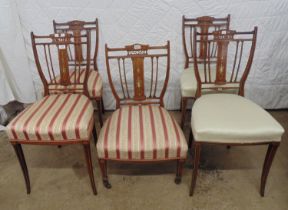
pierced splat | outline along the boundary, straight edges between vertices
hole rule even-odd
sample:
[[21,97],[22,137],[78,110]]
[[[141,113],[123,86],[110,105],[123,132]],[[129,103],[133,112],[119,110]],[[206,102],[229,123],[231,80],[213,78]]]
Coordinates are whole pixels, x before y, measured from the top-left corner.
[[63,85],[70,85],[70,78],[68,62],[68,56],[67,45],[70,40],[71,36],[72,35],[66,34],[55,34],[53,35],[52,35],[54,43],[57,45],[59,62],[60,74],[60,83]]
[[[212,25],[214,18],[209,16],[204,16],[197,18],[197,19],[200,29],[200,33],[205,34],[207,34],[209,31],[209,29]],[[206,58],[207,54],[207,36],[202,36],[201,38],[200,47],[200,51],[199,58],[202,59]]]
[[69,25],[69,29],[74,32],[73,33],[75,43],[74,47],[75,55],[76,62],[82,63],[81,62],[83,61],[83,57],[81,41],[81,30],[83,30],[84,21],[79,21],[75,20],[77,21],[71,21],[71,24]]
[[145,94],[144,75],[144,59],[143,55],[147,55],[148,45],[133,44],[135,45],[131,45],[124,47],[127,49],[128,55],[129,55],[133,56],[131,57],[133,65],[133,69],[134,87],[134,100],[145,100],[146,98]]
[[216,74],[216,78],[215,83],[220,85],[226,83],[227,57],[228,49],[228,45],[231,38],[232,40],[235,33],[235,31],[227,30],[221,30],[219,31],[212,32],[216,40],[217,38],[217,47],[218,45],[217,53],[217,57]]

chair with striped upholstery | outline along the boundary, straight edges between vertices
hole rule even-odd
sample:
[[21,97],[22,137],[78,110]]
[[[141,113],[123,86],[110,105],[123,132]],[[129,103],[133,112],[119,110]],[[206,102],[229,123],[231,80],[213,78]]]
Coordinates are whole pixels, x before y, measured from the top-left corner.
[[[177,161],[177,169],[175,182],[180,183],[181,179],[183,164],[186,158],[187,148],[187,144],[183,133],[176,121],[167,111],[164,107],[163,98],[167,87],[169,76],[170,49],[169,42],[164,46],[153,46],[137,44],[126,46],[122,48],[105,48],[107,69],[110,86],[116,101],[116,110],[106,121],[101,129],[97,143],[97,150],[99,162],[101,168],[104,186],[110,188],[111,186],[108,180],[107,171],[107,161],[119,161],[131,163],[143,163],[169,161]],[[114,84],[119,84],[119,88]]]
[[[93,56],[90,60],[91,60],[90,65],[90,70],[88,76],[87,86],[88,92],[89,97],[96,102],[98,111],[99,123],[102,128],[103,122],[102,115],[104,112],[104,105],[102,95],[103,84],[101,75],[99,74],[98,69],[97,60],[99,44],[99,31],[98,18],[97,20],[88,22],[77,20],[70,21],[66,22],[59,22],[53,21],[54,33],[70,33],[76,35],[85,33],[88,31],[90,32],[91,42],[91,46],[90,51],[91,49],[90,55]],[[87,60],[83,58],[86,56],[83,54],[83,50],[80,45],[76,45],[74,49],[75,53],[75,60],[69,60],[70,64],[81,62],[81,67],[86,65]],[[81,76],[80,79],[82,82],[84,79],[84,71],[80,71]],[[73,78],[75,71],[71,71],[70,77]],[[68,52],[71,53],[71,51]]]
[[[94,194],[97,193],[94,181],[93,168],[91,159],[90,144],[90,140],[92,137],[92,131],[96,137],[94,122],[94,113],[92,104],[88,97],[87,84],[89,70],[89,58],[87,64],[80,69],[86,69],[83,73],[83,80],[80,79],[79,74],[75,74],[73,79],[69,78],[69,70],[80,71],[79,66],[69,65],[68,60],[68,56],[73,56],[68,54],[68,48],[73,48],[76,42],[81,45],[86,49],[86,54],[88,58],[90,54],[90,36],[88,32],[86,35],[81,35],[81,42],[79,38],[69,34],[53,34],[46,36],[37,36],[31,33],[32,44],[36,65],[41,79],[44,85],[44,97],[28,107],[11,121],[7,127],[7,134],[14,148],[23,172],[26,184],[27,191],[28,195],[31,191],[28,171],[21,144],[38,145],[56,145],[79,144],[83,144],[92,189]],[[53,90],[58,90],[59,87],[63,91],[56,94],[52,94]],[[56,79],[57,72],[60,76],[60,79]]]
[[[185,119],[186,115],[187,103],[189,99],[195,99],[196,97],[197,85],[197,81],[195,76],[193,54],[193,32],[196,31],[204,33],[209,31],[210,32],[217,30],[224,29],[229,29],[230,21],[230,15],[226,16],[228,17],[222,18],[216,18],[208,16],[204,16],[196,18],[188,18],[183,15],[182,22],[182,36],[183,44],[185,59],[185,63],[184,70],[181,74],[180,78],[181,92],[181,128],[184,128]],[[199,58],[204,58],[204,51],[207,47],[205,46],[205,42],[202,42],[201,46],[199,46],[201,50],[199,54]],[[216,52],[216,48],[214,48],[210,51],[213,55],[210,59],[215,59]],[[200,69],[200,74],[204,74],[204,69]]]
[[[194,166],[190,194],[192,197],[195,187],[200,156],[201,147],[205,144],[242,146],[249,145],[268,145],[268,148],[262,171],[260,194],[264,196],[265,186],[270,167],[284,131],[282,127],[271,115],[258,105],[244,97],[244,86],[252,64],[256,44],[257,30],[256,26],[253,31],[241,32],[229,30],[222,30],[211,33],[200,33],[194,32],[194,55],[198,55],[200,42],[205,35],[205,41],[207,48],[207,52],[211,52],[213,45],[217,50],[216,65],[212,66],[209,61],[211,54],[205,53],[205,62],[199,62],[198,58],[194,57],[194,64],[197,83],[197,99],[194,104],[192,110],[191,127],[194,139],[193,145],[194,149]],[[225,89],[237,90],[238,94],[218,93]],[[203,65],[207,65],[205,76],[199,73],[199,68],[203,69]],[[213,77],[211,70],[217,72]]]

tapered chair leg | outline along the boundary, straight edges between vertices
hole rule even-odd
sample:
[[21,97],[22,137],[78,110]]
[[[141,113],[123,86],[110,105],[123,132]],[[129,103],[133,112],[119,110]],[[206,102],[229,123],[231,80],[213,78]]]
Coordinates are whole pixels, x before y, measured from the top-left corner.
[[182,111],[181,117],[181,121],[180,125],[182,129],[184,128],[185,120],[187,105],[187,101],[188,99],[184,97],[182,97],[181,102],[182,107],[181,108],[181,113]]
[[175,182],[176,184],[180,184],[182,179],[183,166],[185,162],[185,160],[177,160],[177,168]]
[[192,176],[192,180],[190,190],[190,196],[193,196],[194,191],[196,183],[198,170],[200,160],[201,146],[200,144],[195,144],[194,147],[195,147],[194,162],[194,166]]
[[96,103],[97,103],[98,115],[101,128],[103,125],[102,110],[101,100],[97,100]]
[[95,147],[96,146],[97,140],[98,138],[96,128],[94,124],[92,132],[93,134],[94,142]]
[[109,182],[107,174],[107,160],[103,159],[99,159],[99,163],[102,175],[102,177],[103,185],[108,189],[110,189],[112,187],[110,183]]
[[90,179],[90,181],[94,196],[95,195],[97,195],[97,192],[95,184],[94,177],[92,162],[91,157],[90,145],[89,143],[87,144],[83,144],[85,155],[85,157],[87,165],[88,172]]
[[26,186],[27,194],[30,194],[31,191],[30,182],[28,170],[25,159],[24,154],[22,148],[23,147],[19,144],[13,144],[13,147],[15,151],[19,162],[22,170],[25,181]]
[[264,196],[265,188],[266,183],[269,172],[275,155],[278,148],[279,144],[269,144],[266,155],[265,160],[263,166],[262,174],[261,178],[261,182],[260,193],[262,197]]

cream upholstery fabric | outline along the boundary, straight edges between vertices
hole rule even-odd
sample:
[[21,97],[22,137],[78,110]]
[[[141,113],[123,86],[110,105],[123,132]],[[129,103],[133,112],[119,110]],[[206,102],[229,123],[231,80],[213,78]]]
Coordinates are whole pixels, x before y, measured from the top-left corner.
[[185,69],[184,70],[181,74],[180,78],[181,92],[182,97],[192,97],[194,98],[196,94],[197,86],[197,81],[195,75],[193,66],[189,68]]
[[[88,78],[88,82],[87,86],[89,95],[90,98],[94,98],[101,97],[102,95],[103,84],[102,79],[98,71],[92,70],[90,70]],[[83,90],[83,89],[82,85],[78,85],[78,87],[75,87],[75,85],[66,86],[56,85],[49,85],[50,93],[51,94],[61,93],[62,92],[70,88],[70,89],[74,89],[77,88],[81,90]],[[84,81],[85,74],[85,70],[81,70],[80,73],[80,78],[79,76],[79,72],[77,71],[75,76],[75,72],[76,71],[71,71],[70,79],[72,81],[70,82],[74,82],[76,76],[76,80],[78,80],[79,77],[79,81],[82,82]],[[60,80],[60,76],[58,76],[56,80],[58,81]],[[77,91],[80,92],[84,92],[82,91]]]
[[284,131],[283,127],[267,112],[262,108],[251,101],[240,96],[231,94],[207,94],[196,100],[192,109],[192,117],[191,124],[195,142],[207,142],[230,143],[249,143],[272,142],[279,142]]
[[159,106],[142,105],[138,106],[124,106],[116,110],[112,115],[105,123],[100,133],[97,144],[98,157],[106,159],[131,160],[161,160],[186,158],[187,148],[187,143],[183,133],[176,121],[165,109]]
[[[197,89],[197,82],[194,70],[194,66],[189,68],[185,69],[184,70],[181,75],[180,81],[181,89],[181,93],[182,97],[196,98],[195,97]],[[237,84],[230,84],[229,83],[229,87],[236,87],[237,89],[228,89],[221,91],[220,89],[220,92],[232,93],[238,93],[238,90],[239,85]],[[202,89],[202,93],[203,95],[209,93],[209,94],[214,93],[219,93],[219,91],[214,90],[210,89]],[[199,71],[201,79],[204,79],[204,69],[199,64]],[[216,87],[216,85],[214,84],[206,84],[201,87],[203,88],[207,88]],[[211,71],[211,75],[212,81],[214,81],[216,77],[216,71]],[[230,75],[228,71],[226,77],[226,78],[230,78]],[[222,86],[218,85],[218,87],[223,87],[225,86]],[[225,85],[226,88],[228,85]]]
[[47,96],[27,108],[12,120],[7,127],[6,131],[10,140],[33,141],[60,141],[80,139],[83,140],[88,140],[94,120],[93,119],[93,107],[91,101],[86,96],[78,94],[59,94]]

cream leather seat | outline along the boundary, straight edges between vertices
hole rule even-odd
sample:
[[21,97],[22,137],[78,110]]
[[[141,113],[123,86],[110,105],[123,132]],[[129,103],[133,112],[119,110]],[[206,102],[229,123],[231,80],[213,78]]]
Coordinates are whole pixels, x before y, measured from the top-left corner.
[[241,96],[230,94],[209,94],[201,97],[195,101],[192,111],[191,125],[195,143],[196,142],[206,142],[232,144],[237,143],[241,144],[266,142],[280,142],[282,134],[284,133],[283,127],[265,110],[253,102]]

